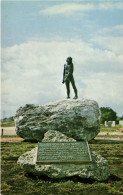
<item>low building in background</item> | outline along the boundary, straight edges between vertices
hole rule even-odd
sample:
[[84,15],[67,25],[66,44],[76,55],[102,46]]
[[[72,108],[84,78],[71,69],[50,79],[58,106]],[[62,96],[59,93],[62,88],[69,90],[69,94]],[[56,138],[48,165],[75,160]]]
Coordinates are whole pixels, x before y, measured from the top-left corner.
[[119,123],[119,125],[123,126],[123,120],[120,120]]
[[105,127],[115,127],[115,121],[105,121]]

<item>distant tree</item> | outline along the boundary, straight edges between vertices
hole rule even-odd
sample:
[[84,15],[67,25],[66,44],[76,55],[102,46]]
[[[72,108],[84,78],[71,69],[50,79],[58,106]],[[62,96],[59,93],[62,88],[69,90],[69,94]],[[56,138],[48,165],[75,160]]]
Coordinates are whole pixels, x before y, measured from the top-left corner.
[[122,116],[118,118],[120,119],[118,120],[123,120],[123,116]]
[[14,121],[14,117],[12,116],[10,117],[9,118],[10,123],[11,122]]
[[2,119],[3,122],[13,122],[14,121],[14,117],[12,115],[11,117]]
[[102,107],[100,108],[101,112],[101,122],[103,125],[105,121],[116,121],[117,117],[117,113],[112,109],[109,107]]
[[116,123],[119,124],[119,121],[122,120],[123,120],[123,115],[121,116],[117,116]]
[[7,119],[9,118],[4,118],[0,120],[3,122],[7,122]]

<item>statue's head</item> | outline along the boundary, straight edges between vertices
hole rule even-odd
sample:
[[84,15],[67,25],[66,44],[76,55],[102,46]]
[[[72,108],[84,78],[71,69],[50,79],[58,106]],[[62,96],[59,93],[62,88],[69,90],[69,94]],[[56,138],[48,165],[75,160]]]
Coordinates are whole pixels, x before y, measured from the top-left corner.
[[71,63],[72,63],[72,58],[70,57],[69,56],[66,60],[66,62]]

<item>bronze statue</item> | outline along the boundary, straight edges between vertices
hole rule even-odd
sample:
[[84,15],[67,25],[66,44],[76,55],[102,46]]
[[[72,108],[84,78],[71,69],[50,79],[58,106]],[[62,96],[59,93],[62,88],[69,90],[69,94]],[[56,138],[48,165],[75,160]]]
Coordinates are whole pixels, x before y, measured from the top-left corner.
[[69,56],[66,60],[67,64],[64,65],[63,79],[62,83],[65,83],[66,84],[67,94],[67,98],[70,98],[70,81],[72,85],[72,86],[74,90],[75,96],[73,99],[77,99],[78,97],[77,90],[74,79],[73,75],[73,71],[74,67],[73,68],[72,58],[70,57]]

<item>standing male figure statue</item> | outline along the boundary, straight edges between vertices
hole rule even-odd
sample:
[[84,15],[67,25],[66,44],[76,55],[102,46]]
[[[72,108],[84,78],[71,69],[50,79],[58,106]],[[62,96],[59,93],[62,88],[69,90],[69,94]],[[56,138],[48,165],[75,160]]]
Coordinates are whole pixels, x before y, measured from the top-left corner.
[[74,90],[75,96],[73,99],[77,99],[78,97],[77,90],[74,79],[73,74],[74,66],[73,68],[72,58],[70,57],[69,56],[66,60],[67,63],[64,65],[63,79],[62,83],[65,83],[66,84],[67,94],[67,98],[70,98],[70,81],[72,85],[72,86]]

